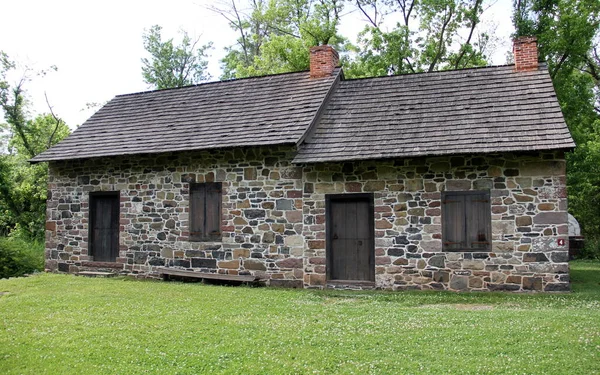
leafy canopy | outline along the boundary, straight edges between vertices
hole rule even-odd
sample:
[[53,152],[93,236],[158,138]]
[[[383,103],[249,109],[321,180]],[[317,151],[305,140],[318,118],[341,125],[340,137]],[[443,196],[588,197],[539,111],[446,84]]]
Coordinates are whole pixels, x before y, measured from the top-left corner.
[[0,151],[0,235],[10,234],[28,239],[43,240],[44,236],[45,208],[48,177],[46,163],[31,165],[28,160],[65,138],[69,133],[69,129],[61,119],[54,115],[50,107],[50,114],[40,115],[33,119],[28,118],[25,84],[29,81],[30,68],[24,67],[24,75],[16,84],[10,84],[7,79],[7,72],[18,69],[18,64],[10,60],[7,54],[0,51],[0,105],[7,123],[0,125],[3,135],[2,153]]
[[145,82],[157,89],[161,89],[179,87],[195,84],[209,79],[210,75],[206,72],[207,64],[208,50],[212,48],[212,42],[199,46],[199,38],[192,41],[187,32],[181,30],[182,38],[181,44],[177,45],[173,44],[173,39],[162,41],[162,27],[158,25],[154,25],[143,34],[143,39],[144,47],[150,56],[149,58],[142,58],[142,74]]
[[[305,70],[309,68],[308,47],[325,44],[333,45],[343,56],[343,62],[346,77],[364,77],[486,65],[486,58],[492,38],[480,28],[480,16],[484,8],[484,0],[356,0],[352,1],[322,0],[250,0],[245,3],[241,0],[230,0],[225,6],[210,8],[226,18],[230,25],[239,35],[236,44],[228,47],[226,56],[222,61],[223,79]],[[347,7],[349,12],[358,11],[367,21],[354,46],[338,31],[341,18]],[[387,19],[400,19],[391,27]]]
[[600,240],[600,165],[600,112],[598,105],[600,98],[600,60],[598,56],[598,44],[600,40],[600,3],[596,0],[515,0],[513,18],[517,36],[537,35],[540,55],[548,64],[549,70],[565,120],[578,146],[567,155],[567,179],[569,199],[569,211],[579,220],[584,235],[590,243]]
[[[455,69],[487,65],[487,55],[490,38],[486,32],[480,30],[480,18],[484,4],[484,0],[398,0],[394,1],[366,0],[356,0],[355,5],[369,22],[358,35],[357,45],[352,47],[357,56],[347,62],[345,72],[348,77],[363,77],[423,72],[430,72],[442,69]],[[390,18],[401,20],[390,26],[386,21]]]
[[233,0],[222,8],[214,7],[210,8],[226,18],[232,28],[239,36],[235,45],[226,48],[227,53],[221,62],[224,73],[221,78],[226,79],[306,70],[310,67],[308,50],[312,46],[328,44],[335,46],[338,50],[343,50],[344,39],[337,31],[340,20],[340,15],[344,5],[342,1],[334,0],[251,0],[245,7],[239,0]]

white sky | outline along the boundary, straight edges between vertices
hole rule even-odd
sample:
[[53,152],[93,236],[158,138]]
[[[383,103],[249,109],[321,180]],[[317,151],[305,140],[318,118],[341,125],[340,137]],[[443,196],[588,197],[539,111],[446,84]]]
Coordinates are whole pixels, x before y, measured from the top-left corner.
[[[13,60],[25,63],[38,71],[55,64],[59,70],[44,77],[33,77],[26,87],[30,95],[32,115],[48,111],[44,97],[45,91],[56,114],[64,119],[71,128],[82,123],[98,109],[86,110],[86,103],[98,102],[103,103],[117,95],[147,90],[148,86],[143,81],[141,74],[141,58],[145,56],[142,41],[143,31],[156,23],[163,27],[163,39],[177,37],[178,29],[184,29],[193,37],[202,35],[201,44],[212,41],[214,46],[209,63],[209,70],[215,80],[220,74],[219,60],[224,56],[224,48],[233,44],[237,36],[230,28],[223,17],[206,9],[204,5],[210,4],[212,0],[119,0],[86,1],[46,0],[24,0],[10,1],[2,0],[0,4],[0,49],[6,52]],[[496,36],[501,40],[492,59],[493,64],[504,64],[511,45],[509,38],[512,31],[511,20],[511,10],[512,0],[498,0],[484,14],[485,22],[493,22],[498,26]],[[357,12],[343,18],[341,33],[351,38],[364,26]]]

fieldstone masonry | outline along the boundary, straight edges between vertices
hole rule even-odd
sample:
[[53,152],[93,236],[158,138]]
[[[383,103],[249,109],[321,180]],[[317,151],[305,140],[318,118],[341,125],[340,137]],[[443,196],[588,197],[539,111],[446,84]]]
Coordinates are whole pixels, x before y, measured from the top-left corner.
[[[293,147],[277,146],[265,148],[241,148],[213,151],[200,151],[51,162],[46,226],[47,268],[62,272],[110,269],[125,274],[155,277],[158,265],[235,275],[250,274],[261,276],[273,285],[322,288],[327,286],[326,273],[325,194],[373,192],[375,208],[375,287],[394,290],[425,289],[448,290],[569,291],[567,202],[564,154],[558,151],[523,154],[496,154],[295,165],[291,162],[295,152]],[[445,190],[490,190],[493,246],[491,252],[442,252],[441,233],[441,193]],[[118,191],[120,195],[120,254],[114,263],[94,262],[88,251],[88,226],[89,192]],[[189,182],[222,182],[222,242],[189,242]]]

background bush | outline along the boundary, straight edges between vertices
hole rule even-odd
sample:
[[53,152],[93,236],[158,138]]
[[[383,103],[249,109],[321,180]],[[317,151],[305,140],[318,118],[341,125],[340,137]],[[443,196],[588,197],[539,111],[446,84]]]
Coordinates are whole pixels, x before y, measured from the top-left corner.
[[581,250],[577,257],[579,259],[583,259],[600,260],[600,240],[592,237],[586,237],[584,246]]
[[0,237],[0,278],[18,277],[27,273],[31,273],[35,271],[42,271],[44,266],[44,242],[39,241],[31,242],[15,238],[4,238]]

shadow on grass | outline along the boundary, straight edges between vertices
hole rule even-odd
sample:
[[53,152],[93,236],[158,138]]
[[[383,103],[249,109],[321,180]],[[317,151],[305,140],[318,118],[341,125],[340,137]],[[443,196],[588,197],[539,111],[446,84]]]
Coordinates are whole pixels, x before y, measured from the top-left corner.
[[571,280],[573,292],[575,293],[596,294],[600,300],[600,262],[596,261],[587,261],[579,260],[571,262]]
[[572,261],[571,266],[571,273],[572,293],[522,293],[500,292],[463,292],[441,291],[407,291],[403,292],[383,291],[355,291],[333,290],[318,290],[310,291],[313,297],[331,303],[342,300],[372,300],[382,302],[392,302],[404,307],[429,306],[440,304],[445,305],[450,304],[459,306],[466,305],[480,305],[502,307],[507,307],[534,304],[551,305],[560,299],[571,300],[600,301],[600,261]]

